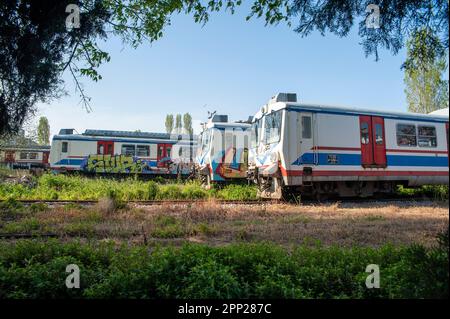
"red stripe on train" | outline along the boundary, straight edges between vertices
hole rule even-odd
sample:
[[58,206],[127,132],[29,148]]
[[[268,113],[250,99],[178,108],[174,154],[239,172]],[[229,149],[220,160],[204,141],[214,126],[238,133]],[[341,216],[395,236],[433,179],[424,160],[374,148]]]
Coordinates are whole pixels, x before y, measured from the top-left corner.
[[[409,150],[403,149],[386,149],[386,152],[405,153],[416,153],[437,154],[448,154],[448,151],[428,150],[415,150],[407,149]],[[316,150],[347,151],[361,151],[361,148],[340,147],[319,146],[311,148],[311,150]]]
[[[450,174],[446,171],[316,171],[313,170],[311,176],[447,176]],[[281,167],[281,172],[283,176],[302,176],[304,171],[296,170],[287,170]]]

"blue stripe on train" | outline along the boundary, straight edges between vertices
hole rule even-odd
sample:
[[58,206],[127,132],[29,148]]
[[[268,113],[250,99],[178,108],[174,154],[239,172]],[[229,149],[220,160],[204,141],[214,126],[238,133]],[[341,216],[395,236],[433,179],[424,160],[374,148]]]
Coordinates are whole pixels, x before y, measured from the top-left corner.
[[[66,165],[75,166],[79,166],[86,160],[84,159],[63,159],[53,164],[56,165]],[[144,161],[151,167],[155,167],[157,166],[157,162],[155,161]]]
[[56,165],[77,165],[77,166],[81,165],[81,164],[84,159],[63,159],[53,164]]
[[[433,156],[420,156],[398,155],[387,155],[387,166],[415,166],[438,167],[448,167],[448,157],[443,156],[439,157]],[[361,154],[350,154],[328,153],[318,153],[318,165],[341,165],[356,166],[361,165]],[[314,164],[314,153],[306,153],[291,164],[294,165]]]

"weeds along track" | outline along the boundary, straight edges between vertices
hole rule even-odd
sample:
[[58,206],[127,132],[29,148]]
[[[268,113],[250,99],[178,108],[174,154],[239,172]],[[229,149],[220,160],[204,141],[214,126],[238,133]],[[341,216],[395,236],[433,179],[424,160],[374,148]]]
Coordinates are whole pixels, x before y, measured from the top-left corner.
[[[436,200],[428,197],[420,196],[394,196],[396,197],[380,198],[345,198],[322,200],[308,199],[297,201],[291,201],[268,199],[244,200],[205,199],[169,200],[137,200],[121,201],[126,204],[144,206],[167,205],[190,205],[210,203],[214,203],[224,205],[268,205],[272,204],[303,205],[310,205],[319,204],[330,205],[338,203],[357,204],[365,204],[369,203],[379,204],[400,202],[398,203],[413,202],[425,202],[436,201]],[[41,203],[53,206],[54,205],[76,204],[85,206],[89,206],[97,204],[99,200],[15,200],[25,205]],[[6,201],[0,199],[0,203]]]
[[[275,203],[279,203],[282,201],[270,200],[223,200],[213,199],[211,200],[136,200],[122,201],[123,203],[130,204],[140,205],[144,206],[163,205],[187,205],[191,204],[212,203],[224,204],[243,205],[268,204]],[[50,205],[63,205],[67,204],[92,205],[97,204],[99,200],[16,200],[16,201],[26,205],[29,204],[42,203]],[[0,203],[6,201],[4,200],[0,200]]]

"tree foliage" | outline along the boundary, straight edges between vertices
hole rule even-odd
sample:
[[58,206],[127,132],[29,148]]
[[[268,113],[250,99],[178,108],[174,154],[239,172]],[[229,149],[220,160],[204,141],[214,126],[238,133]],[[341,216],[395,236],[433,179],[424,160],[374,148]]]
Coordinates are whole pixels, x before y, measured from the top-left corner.
[[[226,10],[232,13],[242,4],[241,0],[43,0],[1,0],[0,5],[0,134],[18,131],[27,117],[32,116],[37,102],[47,102],[63,93],[62,73],[67,72],[71,74],[84,107],[90,111],[90,99],[84,92],[80,77],[87,77],[95,81],[102,79],[97,68],[110,59],[109,54],[99,47],[100,42],[113,34],[135,48],[144,41],[155,41],[162,37],[165,27],[170,25],[173,14],[189,14],[198,23],[206,23],[211,12]],[[267,25],[286,23],[302,36],[306,36],[316,29],[323,34],[329,32],[346,37],[355,23],[359,23],[359,33],[365,53],[375,55],[378,60],[378,48],[390,49],[395,55],[403,46],[405,39],[425,27],[429,28],[438,37],[427,45],[428,50],[440,57],[448,46],[448,0],[421,1],[417,0],[381,0],[376,3],[380,10],[380,28],[366,28],[365,20],[372,12],[366,12],[367,6],[374,1],[340,0],[254,0],[246,19],[254,17],[264,19]],[[80,9],[80,27],[67,29],[65,23],[68,15],[66,8],[68,4],[77,4]],[[405,68],[412,68],[411,63],[405,62]]]
[[167,116],[166,114],[165,124],[166,132],[169,134],[171,134],[173,130],[174,126],[174,118],[173,114],[168,114]]
[[192,121],[192,117],[189,113],[185,113],[183,116],[183,126],[186,134],[193,134]]
[[46,145],[50,144],[50,126],[47,118],[45,117],[40,117],[37,129],[37,136],[38,144],[42,145]]
[[175,121],[175,130],[176,134],[180,134],[182,131],[182,115],[180,114],[176,114]]
[[[428,43],[430,51],[440,56],[444,53],[443,48],[448,48],[448,28],[449,6],[448,0],[427,0],[423,1],[415,0],[382,0],[378,1],[368,0],[364,1],[350,0],[294,0],[288,5],[287,14],[288,20],[293,23],[298,22],[294,30],[304,36],[317,29],[322,35],[328,32],[341,36],[346,36],[359,18],[359,36],[363,39],[361,43],[367,56],[373,53],[378,60],[380,48],[388,49],[395,54],[405,45],[405,39],[426,27],[431,30],[433,34],[437,35],[436,41]],[[366,19],[375,12],[369,8],[372,3],[378,6],[380,19],[379,28],[367,28]]]
[[428,45],[430,42],[436,42],[439,40],[427,29],[423,29],[416,33],[407,43],[407,51],[410,67],[405,70],[405,76],[404,80],[406,85],[405,91],[408,104],[409,111],[420,113],[429,113],[436,110],[448,107],[449,100],[448,91],[448,81],[441,78],[443,74],[447,69],[446,56],[439,57],[433,52],[428,51]]
[[[104,7],[102,0],[81,1],[67,0],[41,1],[23,0],[3,0],[0,4],[0,134],[11,132],[18,132],[27,117],[33,114],[35,103],[40,102],[46,102],[62,93],[60,89],[62,84],[61,73],[69,67],[73,71],[72,62],[74,58],[81,58],[81,51],[77,50],[96,40],[106,36],[104,29],[104,21],[111,15]],[[67,30],[65,23],[66,15],[65,8],[70,3],[78,4],[84,9],[81,13],[81,26],[77,29]]]

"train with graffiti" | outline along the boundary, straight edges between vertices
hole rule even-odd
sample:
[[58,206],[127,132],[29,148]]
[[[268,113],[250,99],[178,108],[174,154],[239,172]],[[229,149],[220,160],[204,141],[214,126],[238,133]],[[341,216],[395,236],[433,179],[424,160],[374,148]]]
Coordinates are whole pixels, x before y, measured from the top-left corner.
[[250,129],[251,125],[247,122],[242,121],[236,122],[228,122],[228,116],[213,114],[206,123],[202,123],[202,131],[199,136],[197,154],[195,161],[195,169],[198,176],[206,187],[211,187],[212,184],[247,181],[248,159],[248,154],[250,138]]
[[74,134],[74,129],[63,129],[53,137],[49,160],[51,170],[55,172],[77,172],[89,174],[129,174],[152,175],[171,177],[187,177],[193,173],[193,160],[197,144],[195,136],[191,135],[142,132],[99,130],[88,129],[83,134]]
[[260,197],[269,198],[281,198],[285,196],[307,194],[321,198],[331,195],[342,197],[371,196],[375,194],[392,193],[397,185],[413,187],[427,184],[436,185],[449,185],[448,150],[448,134],[449,120],[448,109],[445,115],[403,113],[298,103],[296,94],[288,93],[281,93],[275,96],[256,113],[252,120],[251,141],[249,152],[249,178],[258,185]]

